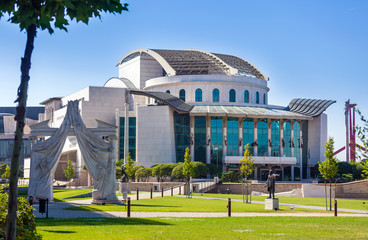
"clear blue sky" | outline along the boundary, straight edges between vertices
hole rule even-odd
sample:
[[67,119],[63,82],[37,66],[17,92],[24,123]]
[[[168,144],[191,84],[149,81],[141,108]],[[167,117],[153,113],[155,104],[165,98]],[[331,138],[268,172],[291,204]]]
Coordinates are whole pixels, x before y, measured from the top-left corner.
[[[103,15],[102,20],[93,19],[88,26],[82,23],[71,23],[68,33],[57,29],[53,35],[40,31],[35,41],[35,47],[32,60],[28,105],[35,106],[49,97],[64,96],[90,85],[101,86],[111,77],[119,75],[115,65],[124,54],[136,48],[184,49],[191,48],[239,56],[252,63],[270,78],[269,104],[287,106],[291,99],[299,97],[337,100],[326,112],[328,115],[329,135],[335,138],[335,149],[345,145],[344,110],[344,102],[350,98],[368,116],[367,96],[368,44],[368,1],[360,0],[340,1],[336,0],[270,1],[240,0],[236,1],[198,0],[175,1],[171,0],[141,0],[128,2],[130,11],[119,15]],[[24,32],[20,32],[18,26],[10,23],[5,18],[0,20],[0,75],[1,83],[0,106],[13,106],[20,77],[20,59],[24,51],[26,36]],[[344,160],[344,154],[338,154],[339,159]]]

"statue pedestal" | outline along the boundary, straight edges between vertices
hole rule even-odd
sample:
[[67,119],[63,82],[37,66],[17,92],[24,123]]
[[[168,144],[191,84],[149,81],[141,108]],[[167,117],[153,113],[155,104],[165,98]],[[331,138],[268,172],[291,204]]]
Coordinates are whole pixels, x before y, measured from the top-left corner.
[[127,199],[127,195],[130,191],[129,187],[130,188],[129,184],[130,186],[129,182],[121,182],[121,193],[123,194],[123,198],[124,200]]
[[278,210],[279,208],[279,199],[277,198],[266,198],[265,201],[265,209],[268,210]]

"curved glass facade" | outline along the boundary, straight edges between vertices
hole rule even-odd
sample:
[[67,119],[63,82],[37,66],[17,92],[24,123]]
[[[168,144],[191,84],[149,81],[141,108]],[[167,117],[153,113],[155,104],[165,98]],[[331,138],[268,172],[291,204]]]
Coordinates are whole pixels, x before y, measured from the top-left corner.
[[227,155],[230,156],[238,156],[239,154],[239,128],[238,119],[236,118],[228,118],[227,123]]
[[195,102],[202,102],[202,91],[199,87],[197,90],[196,88],[195,95]]
[[244,103],[249,103],[249,92],[250,91],[246,90],[244,92]]
[[266,94],[264,94],[263,97],[263,103],[266,104]]
[[229,92],[229,102],[235,102],[236,100],[236,93],[234,89],[231,89]]
[[299,165],[300,163],[300,147],[299,149],[300,143],[299,145],[300,137],[300,126],[299,122],[295,122],[293,127],[294,135],[294,157],[296,157],[297,161],[297,163],[295,164]]
[[244,151],[244,146],[248,144],[249,148],[250,154],[254,155],[254,148],[252,145],[252,144],[254,141],[254,123],[252,119],[247,119],[243,121],[243,146],[242,151]]
[[212,94],[213,102],[219,102],[219,91],[216,87],[214,90],[213,88]]
[[194,156],[195,161],[198,161],[206,163],[206,117],[195,117],[194,136],[194,142],[195,158]]
[[267,125],[267,121],[266,123],[263,119],[262,121],[258,122],[258,156],[267,156],[268,154],[268,140]]
[[[136,117],[129,117],[128,123],[129,125],[129,138],[128,136],[129,145],[128,149],[132,159],[135,160],[136,160]],[[120,140],[119,138],[120,146],[120,158],[122,159],[124,156],[124,147],[125,127],[125,117],[120,117]]]
[[182,101],[186,102],[185,101],[186,95],[185,97],[186,94],[184,89],[181,89],[179,92],[179,97]]
[[291,125],[289,121],[285,122],[284,121],[283,128],[283,134],[284,144],[283,155],[285,157],[291,157]]
[[280,156],[280,125],[279,121],[276,121],[271,124],[271,141],[272,145],[271,150],[271,156]]
[[259,92],[256,92],[256,103],[259,104]]

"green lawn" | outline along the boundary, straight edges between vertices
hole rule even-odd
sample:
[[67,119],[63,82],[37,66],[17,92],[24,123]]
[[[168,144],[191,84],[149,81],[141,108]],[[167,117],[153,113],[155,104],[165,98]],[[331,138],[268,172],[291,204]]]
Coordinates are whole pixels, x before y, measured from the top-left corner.
[[70,189],[58,188],[54,188],[53,193],[54,201],[57,202],[72,200],[87,199],[91,199],[91,197],[84,198],[80,198],[66,199],[65,198],[76,196],[78,195],[87,193],[92,192],[92,189]]
[[[132,201],[131,206],[131,211],[136,212],[227,212],[227,201],[190,198],[174,197],[168,196],[163,198],[159,197],[151,199],[143,199],[136,201]],[[92,205],[78,206],[65,208],[65,210],[74,210],[97,211],[126,211],[125,206],[120,205],[109,204],[111,205]],[[231,202],[232,212],[274,212],[271,210],[265,210],[264,204],[247,204],[239,202]],[[310,210],[308,209],[294,208],[294,210],[290,210],[290,208],[281,206],[279,211],[286,212],[291,211],[318,212],[322,211]]]
[[368,230],[366,232],[367,218],[363,217],[354,218],[350,217],[250,217],[243,218],[236,217],[229,218],[118,218],[74,219],[37,219],[37,230],[43,237],[43,239],[67,240],[98,239],[212,239],[306,239],[310,240],[315,239],[368,239]]
[[[282,203],[295,204],[305,205],[318,206],[325,207],[325,199],[323,198],[312,198],[290,197],[278,197],[281,204]],[[367,206],[368,204],[368,200],[363,200],[343,199],[337,199],[338,207],[339,208],[353,209],[360,210],[368,210],[363,203],[365,201]],[[243,197],[242,195],[232,194],[212,194],[206,193],[202,194],[194,193],[193,196],[214,197],[219,198],[223,198],[242,199]],[[267,197],[263,196],[252,196],[252,200],[259,201],[263,201]],[[328,200],[328,207],[329,205],[329,198]],[[332,200],[332,205],[333,203],[333,198]]]

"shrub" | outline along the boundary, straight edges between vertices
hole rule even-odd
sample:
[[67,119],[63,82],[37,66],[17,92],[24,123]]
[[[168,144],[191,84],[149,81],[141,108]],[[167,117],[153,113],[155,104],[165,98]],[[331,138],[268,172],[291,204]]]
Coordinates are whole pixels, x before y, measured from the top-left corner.
[[183,173],[183,167],[184,167],[183,163],[179,163],[172,171],[171,176],[176,179],[181,180],[183,180],[185,177]]
[[194,161],[193,163],[194,167],[194,178],[206,178],[208,173],[208,169],[206,165],[202,162],[198,162]]
[[[36,231],[35,217],[32,212],[33,208],[28,203],[26,199],[22,197],[19,197],[18,200],[17,212],[16,227],[17,232],[16,233],[16,240],[41,239],[41,237]],[[6,220],[8,201],[8,194],[3,193],[3,189],[0,185],[0,239],[5,239],[6,231]]]
[[121,170],[123,170],[119,167],[116,167],[116,179],[121,179],[122,178],[122,174]]
[[138,168],[135,174],[135,176],[138,180],[143,181],[147,181],[148,179],[152,174],[152,169],[150,168],[146,168],[142,166],[139,167],[141,168]]
[[210,175],[211,175],[211,177],[217,174],[217,165],[215,164],[206,164],[207,167]]
[[224,182],[233,182],[237,183],[241,181],[241,176],[239,172],[231,171],[226,171],[228,172],[223,172],[221,176],[221,181]]

